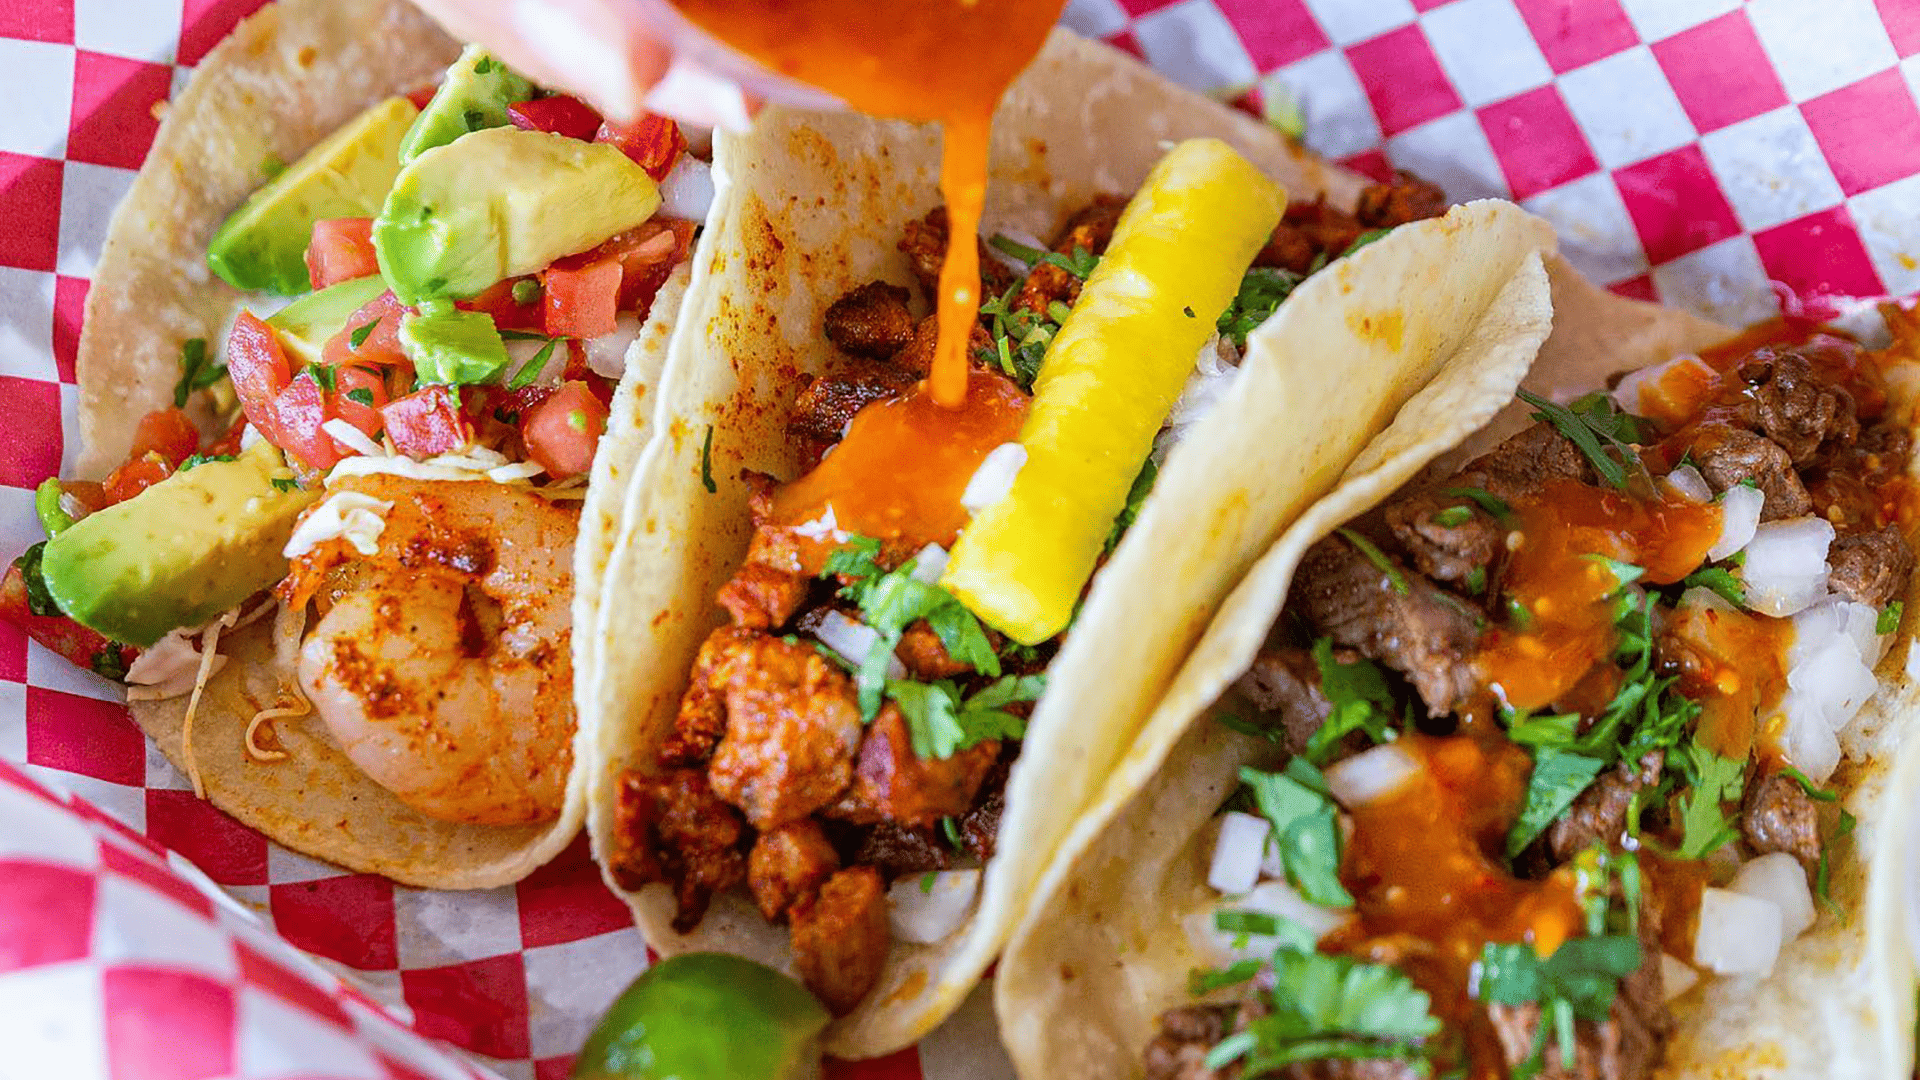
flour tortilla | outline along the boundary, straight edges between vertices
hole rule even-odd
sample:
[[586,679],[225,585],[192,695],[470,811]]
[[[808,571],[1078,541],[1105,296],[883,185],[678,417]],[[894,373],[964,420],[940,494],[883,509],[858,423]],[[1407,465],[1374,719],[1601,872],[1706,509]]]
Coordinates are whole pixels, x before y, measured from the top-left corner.
[[[975,913],[959,931],[933,947],[897,943],[879,984],[857,1010],[827,1029],[826,1051],[841,1057],[874,1057],[910,1044],[952,1012],[1001,948],[1054,849],[1139,728],[1231,587],[1292,517],[1321,494],[1400,405],[1450,363],[1498,373],[1509,390],[1546,334],[1548,307],[1540,253],[1553,247],[1550,229],[1507,203],[1478,203],[1400,230],[1306,282],[1258,340],[1226,400],[1171,455],[1143,512],[1100,575],[1056,661],[1007,790],[1007,810]],[[743,468],[793,478],[799,469],[783,428],[802,375],[827,370],[835,353],[819,331],[825,307],[849,289],[878,277],[905,282],[908,268],[894,247],[905,223],[937,204],[938,135],[927,129],[857,117],[768,111],[746,135],[717,142],[719,199],[662,381],[656,441],[648,448],[602,599],[609,632],[583,736],[591,754],[589,832],[606,852],[621,771],[652,766],[654,749],[671,725],[697,646],[721,618],[713,597],[742,561],[751,532]],[[1061,31],[1011,91],[998,116],[985,229],[1044,237],[1095,194],[1132,192],[1172,139],[1201,135],[1225,137],[1304,200],[1321,191],[1350,206],[1361,182],[1306,156],[1271,130],[1213,102],[1178,90],[1124,56]],[[786,928],[767,924],[743,894],[721,897],[694,934],[674,934],[670,890],[657,884],[627,897],[650,944],[664,954],[720,949],[792,970]]]
[[[1377,505],[1435,461],[1447,472],[1527,424],[1529,408],[1509,406],[1514,386],[1485,381],[1469,387],[1458,370],[1442,374],[1351,464],[1337,489],[1297,520],[1237,588],[1091,810],[1078,822],[999,963],[995,992],[1003,1037],[1022,1077],[1066,1075],[1137,1077],[1159,1013],[1190,1002],[1188,973],[1214,964],[1191,946],[1187,926],[1217,908],[1220,897],[1205,884],[1214,834],[1208,827],[1244,765],[1275,766],[1283,759],[1270,744],[1231,732],[1211,719],[1217,699],[1223,713],[1238,708],[1228,688],[1250,665],[1285,601],[1291,577],[1308,547],[1343,523]],[[1902,672],[1908,645],[1903,639],[1879,669],[1884,689],[1842,738],[1848,758],[1832,781],[1859,822],[1854,843],[1833,850],[1832,894],[1847,918],[1824,914],[1810,932],[1786,947],[1769,980],[1716,979],[1674,1003],[1680,1026],[1657,1076],[1676,1078],[1896,1077],[1910,1069],[1914,1007],[1912,968],[1896,901],[1882,895],[1904,875],[1881,870],[1871,904],[1866,893],[1869,864],[1906,847],[1913,827],[1884,813],[1888,772],[1917,703]],[[1555,327],[1524,384],[1542,395],[1592,390],[1613,373],[1643,367],[1724,339],[1733,331],[1694,316],[1606,294],[1556,260],[1552,266]]]
[[[198,336],[218,348],[236,311],[266,298],[240,295],[205,268],[206,245],[225,217],[264,181],[263,163],[292,161],[366,107],[432,82],[457,55],[459,46],[404,0],[281,0],[244,21],[202,61],[183,93],[170,105],[148,159],[114,217],[91,289],[78,361],[83,473],[97,475],[124,457],[139,416],[171,404],[181,343]],[[312,716],[273,722],[285,761],[255,762],[244,750],[245,729],[257,711],[285,702],[292,675],[272,665],[271,618],[221,639],[229,663],[208,686],[193,723],[193,753],[210,802],[285,846],[338,865],[421,887],[479,889],[517,881],[564,849],[584,820],[584,776],[574,769],[563,813],[549,824],[511,827],[458,825],[428,818],[404,806],[347,760]],[[683,266],[662,290],[634,346],[593,468],[575,550],[574,626],[589,629],[572,634],[575,672],[594,667],[599,589],[634,465],[651,430],[651,397],[689,274]],[[187,769],[182,734],[187,700],[132,703],[132,716],[178,768]]]

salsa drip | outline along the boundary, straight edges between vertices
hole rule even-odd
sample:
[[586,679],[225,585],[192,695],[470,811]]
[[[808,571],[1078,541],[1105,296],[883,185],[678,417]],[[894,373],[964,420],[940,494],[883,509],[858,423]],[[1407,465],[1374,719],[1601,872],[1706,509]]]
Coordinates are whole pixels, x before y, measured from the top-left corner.
[[[1065,0],[925,0],[877,5],[869,0],[796,0],[748,5],[729,0],[671,0],[693,23],[779,74],[821,88],[860,112],[942,124],[945,135],[940,185],[954,236],[972,236],[977,232],[985,201],[992,116],[1002,94],[1040,49]],[[982,299],[977,248],[970,244],[948,245],[937,300],[939,339],[927,392],[932,401],[946,408],[958,407],[967,393],[967,340]]]
[[[1274,640],[1238,686],[1289,750],[1329,767],[1388,736],[1420,766],[1398,789],[1343,810],[1351,826],[1337,872],[1354,901],[1350,920],[1319,942],[1319,950],[1393,967],[1427,994],[1446,1035],[1415,1052],[1493,1080],[1538,1068],[1541,1047],[1551,1047],[1547,1073],[1650,1076],[1672,1023],[1661,989],[1663,956],[1707,967],[1695,950],[1702,891],[1726,886],[1743,859],[1791,854],[1814,892],[1824,887],[1825,846],[1847,829],[1835,795],[1795,771],[1781,740],[1794,621],[1749,610],[1743,556],[1712,562],[1727,516],[1699,495],[1749,484],[1762,492],[1761,522],[1819,518],[1833,525],[1827,596],[1882,611],[1876,627],[1887,633],[1913,568],[1907,432],[1890,415],[1881,364],[1910,357],[1915,320],[1895,317],[1897,347],[1882,355],[1800,323],[1772,323],[1640,381],[1641,415],[1624,416],[1605,398],[1538,406],[1537,422],[1450,477],[1406,491],[1306,552]],[[1542,965],[1582,938],[1614,938],[1571,953],[1575,964],[1612,950],[1597,1016],[1590,1000],[1565,1059],[1548,1013],[1550,988],[1524,1007],[1481,995],[1486,947],[1528,942]],[[1150,1080],[1174,1077],[1153,1063],[1179,1061],[1180,1030],[1259,1034],[1257,1010],[1197,1006],[1170,1014],[1148,1055]],[[1376,715],[1374,727],[1353,728],[1355,709]],[[1689,483],[1668,476],[1683,465],[1699,474]],[[1370,667],[1366,680],[1337,668]]]

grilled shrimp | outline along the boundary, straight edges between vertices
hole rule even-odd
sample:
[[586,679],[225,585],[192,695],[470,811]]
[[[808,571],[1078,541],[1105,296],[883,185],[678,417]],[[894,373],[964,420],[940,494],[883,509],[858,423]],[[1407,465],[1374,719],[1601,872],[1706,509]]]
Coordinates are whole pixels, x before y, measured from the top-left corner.
[[578,511],[523,489],[485,482],[425,481],[375,474],[331,484],[328,495],[347,490],[390,503],[375,555],[362,555],[347,539],[329,539],[296,558],[281,595],[295,608],[313,598],[324,613],[300,647],[297,678],[319,717],[354,764],[410,807],[430,817],[460,823],[506,825],[546,821],[561,813],[570,766],[574,717],[570,644],[571,561]]

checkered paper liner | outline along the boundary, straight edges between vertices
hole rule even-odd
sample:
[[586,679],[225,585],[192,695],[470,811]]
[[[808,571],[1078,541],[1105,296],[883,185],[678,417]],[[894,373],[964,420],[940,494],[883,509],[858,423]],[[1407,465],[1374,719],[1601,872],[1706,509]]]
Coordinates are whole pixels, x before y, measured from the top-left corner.
[[[1453,197],[1508,196],[1556,223],[1569,257],[1611,288],[1743,323],[1778,311],[1841,312],[1849,300],[1920,291],[1920,0],[1070,0],[1067,24],[1139,55],[1180,83],[1254,104],[1287,102],[1305,118],[1309,146],[1369,174],[1407,167],[1442,184]],[[338,870],[282,849],[202,803],[128,720],[114,691],[0,624],[0,1043],[0,1075],[169,1080],[225,1075],[462,1076],[466,1066],[396,1054],[406,1029],[465,1049],[479,1065],[511,1080],[559,1080],[593,1020],[647,956],[580,844],[515,888],[437,895]],[[74,460],[74,360],[87,287],[109,218],[157,128],[155,109],[256,0],[0,0],[0,553],[38,540],[31,488]],[[985,996],[977,994],[957,1018],[916,1047],[880,1061],[831,1066],[838,1080],[1005,1077]],[[311,1058],[320,1031],[360,1033],[362,1049],[336,1059]],[[41,1063],[33,1054],[79,1032],[80,1056]],[[318,969],[287,957],[261,925],[318,960]],[[133,1001],[152,1003],[163,1028],[139,1028]],[[219,888],[214,900],[168,869]],[[136,937],[157,952],[112,951]],[[37,780],[72,796],[27,793]]]

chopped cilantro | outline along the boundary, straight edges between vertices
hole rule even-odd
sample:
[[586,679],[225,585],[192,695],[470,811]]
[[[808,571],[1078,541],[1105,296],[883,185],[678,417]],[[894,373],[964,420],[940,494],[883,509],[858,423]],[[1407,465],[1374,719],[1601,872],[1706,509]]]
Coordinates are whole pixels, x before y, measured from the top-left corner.
[[711,455],[714,429],[712,425],[707,425],[702,442],[700,476],[702,485],[707,493],[712,494],[717,492],[717,486],[713,478],[711,466]]
[[937,873],[929,871],[923,874],[920,879],[919,884],[920,890],[924,896],[932,893],[937,877]]
[[1507,715],[1508,736],[1513,742],[1536,747],[1569,748],[1576,738],[1580,715],[1571,713],[1537,716],[1530,713],[1513,713]]
[[1205,1058],[1206,1067],[1219,1070],[1240,1061],[1240,1075],[1261,1076],[1276,1073],[1292,1064],[1328,1059],[1395,1059],[1417,1061],[1425,1058],[1424,1041],[1440,1033],[1441,1022],[1432,1015],[1430,998],[1403,973],[1392,966],[1306,950],[1283,948],[1271,960],[1276,982],[1270,996],[1272,1011],[1216,1045]]
[[129,665],[125,658],[124,647],[116,642],[108,642],[90,658],[89,668],[95,673],[109,679],[122,682],[126,680]]
[[196,453],[183,460],[177,471],[184,472],[203,464],[214,462],[228,462],[236,460],[236,456],[232,454],[205,455]]
[[1409,595],[1411,591],[1410,585],[1405,575],[1377,545],[1350,528],[1343,527],[1335,530],[1350,543],[1370,562],[1384,574],[1392,590],[1401,595]]
[[1472,509],[1463,505],[1458,505],[1442,509],[1431,517],[1434,523],[1447,528],[1457,527],[1472,519],[1473,513]]
[[1629,472],[1645,472],[1633,444],[1638,441],[1640,433],[1637,419],[1616,409],[1606,394],[1590,394],[1567,405],[1558,405],[1523,389],[1517,392],[1519,397],[1535,408],[1534,419],[1548,422],[1580,449],[1607,484],[1625,490]]
[[1487,943],[1475,967],[1472,980],[1475,998],[1483,1001],[1517,1006],[1538,1003],[1541,1022],[1537,1028],[1531,1057],[1512,1071],[1516,1080],[1541,1074],[1549,1030],[1558,1038],[1562,1061],[1572,1061],[1575,1054],[1574,1021],[1604,1022],[1618,993],[1620,981],[1637,970],[1643,960],[1639,940],[1627,934],[1569,939],[1543,960],[1530,944]]
[[298,489],[300,485],[296,478],[290,477],[273,477],[270,482],[277,492],[290,492]]
[[1471,487],[1444,488],[1443,494],[1450,496],[1469,499],[1490,515],[1501,520],[1511,514],[1511,507],[1507,502],[1481,488]]
[[13,563],[21,572],[27,595],[28,607],[32,614],[40,616],[58,616],[64,614],[48,590],[42,574],[41,565],[46,541],[40,541],[28,547]]
[[988,241],[990,246],[1033,268],[1043,264],[1050,264],[1065,270],[1082,280],[1087,278],[1099,261],[1099,257],[1078,246],[1068,255],[1029,247],[1004,235],[997,234]]
[[1130,486],[1125,505],[1116,517],[1111,531],[1105,543],[1104,551],[1109,555],[1115,549],[1126,531],[1137,518],[1146,498],[1150,495],[1157,478],[1158,466],[1150,456],[1144,463]]
[[305,373],[324,391],[330,393],[335,391],[337,387],[337,371],[334,367],[323,364],[311,364],[305,369]]
[[1395,703],[1381,668],[1369,659],[1359,658],[1350,664],[1335,660],[1331,638],[1323,637],[1315,641],[1311,651],[1320,676],[1321,690],[1331,705],[1330,713],[1310,739],[1302,755],[1315,766],[1324,764],[1345,737],[1353,731],[1362,731],[1376,744],[1395,738],[1392,728]]
[[1189,977],[1189,990],[1195,996],[1202,996],[1222,988],[1246,983],[1256,977],[1265,966],[1264,962],[1254,959],[1245,959],[1237,962],[1223,969],[1213,971],[1193,970]]
[[[860,606],[863,622],[877,633],[873,645],[859,669],[856,679],[863,716],[870,721],[877,713],[883,696],[893,696],[885,672],[907,626],[924,618],[953,659],[993,678],[1001,674],[1000,661],[977,618],[949,593],[937,585],[923,582],[913,576],[915,560],[911,559],[895,570],[882,572],[875,560],[881,548],[877,539],[855,536],[829,555],[823,573],[848,580],[840,593]],[[959,738],[957,717],[951,725],[944,722],[960,703],[950,699],[945,706],[918,691],[907,690],[915,706],[924,706],[921,713],[928,731],[927,746],[955,746]]]
[[561,338],[555,337],[547,339],[546,344],[531,357],[506,383],[507,390],[523,389],[533,384],[541,375]]
[[829,553],[825,561],[823,574],[861,579],[873,576],[882,572],[877,564],[877,558],[882,548],[881,542],[876,538],[861,536],[853,536]]
[[511,289],[511,296],[514,303],[523,306],[530,305],[541,299],[543,295],[543,287],[540,281],[534,278],[524,278],[514,283]]
[[1517,597],[1507,596],[1503,605],[1507,621],[1514,630],[1524,633],[1532,627],[1534,619],[1532,610]]
[[1599,554],[1589,554],[1584,557],[1590,561],[1599,562],[1608,568],[1616,580],[1617,587],[1623,587],[1636,581],[1646,573],[1644,568]]
[[371,408],[374,404],[374,396],[371,389],[362,387],[349,390],[345,394],[346,399]]
[[1236,295],[1216,321],[1217,331],[1244,352],[1248,336],[1272,315],[1304,278],[1299,274],[1279,268],[1255,267],[1247,271]]
[[944,837],[952,848],[956,850],[964,850],[965,845],[955,818],[951,816],[941,817],[941,828]]
[[1249,737],[1278,743],[1280,736],[1278,732],[1229,713],[1220,712],[1214,714],[1215,721],[1228,729]]
[[1845,920],[1846,912],[1830,897],[1830,865],[1828,848],[1834,843],[1850,835],[1857,825],[1857,819],[1843,808],[1833,831],[1822,846],[1821,855],[1817,865],[1813,890],[1816,900],[1838,919]]
[[1683,833],[1679,857],[1691,860],[1701,859],[1737,837],[1738,833],[1723,809],[1723,803],[1739,796],[1745,780],[1746,762],[1720,756],[1696,742],[1690,742],[1686,748],[1682,768],[1690,783],[1690,789],[1680,800],[1679,812]]
[[1273,841],[1278,847],[1287,880],[1307,901],[1329,907],[1351,907],[1355,900],[1339,881],[1340,839],[1336,811],[1330,795],[1298,779],[1296,765],[1319,777],[1318,771],[1298,757],[1290,763],[1287,773],[1271,773],[1248,767],[1240,769],[1240,778],[1252,791],[1255,804],[1273,828]]
[[356,328],[349,336],[350,347],[356,350],[363,346],[380,322],[382,317],[376,318]]
[[192,338],[183,342],[179,362],[181,376],[175,385],[173,397],[175,407],[184,407],[191,393],[211,386],[227,375],[228,366],[210,361],[206,339]]
[[1897,630],[1903,617],[1904,605],[1903,601],[1894,600],[1881,610],[1876,621],[1876,633],[1883,635]]
[[1477,596],[1483,594],[1487,585],[1486,569],[1481,566],[1473,566],[1469,572],[1464,582],[1470,594]]
[[1812,780],[1799,770],[1791,766],[1787,766],[1779,770],[1782,774],[1795,781],[1810,798],[1816,801],[1830,803],[1838,801],[1839,796],[1837,792],[1819,787]]
[[1746,605],[1745,585],[1740,579],[1724,568],[1708,566],[1695,571],[1681,581],[1682,588],[1705,587],[1736,606],[1744,609]]
[[1524,805],[1507,838],[1506,854],[1510,858],[1520,853],[1554,822],[1593,781],[1606,765],[1605,761],[1549,746],[1538,746],[1534,752],[1534,766],[1529,778]]
[[1387,236],[1392,230],[1388,228],[1376,228],[1361,233],[1352,243],[1347,246],[1341,254],[1343,258]]
[[982,361],[994,364],[1023,388],[1030,388],[1040,369],[1046,350],[1059,328],[1057,323],[1014,303],[1022,284],[1015,281],[999,296],[989,298],[981,307],[980,314],[987,320],[992,349],[981,354]]
[[964,700],[952,680],[921,683],[908,680],[885,680],[885,696],[899,707],[906,721],[915,755],[923,759],[944,759],[989,740],[1023,738],[1025,731],[1025,719],[1005,710],[1004,705],[1036,700],[1044,687],[1044,675],[1006,676]]

